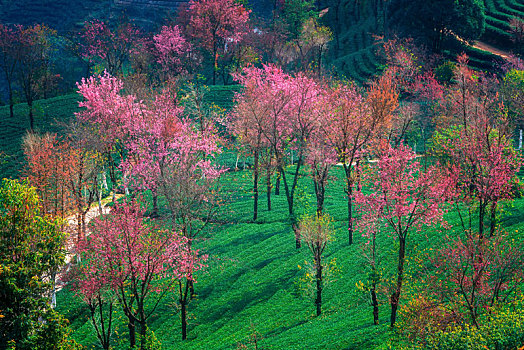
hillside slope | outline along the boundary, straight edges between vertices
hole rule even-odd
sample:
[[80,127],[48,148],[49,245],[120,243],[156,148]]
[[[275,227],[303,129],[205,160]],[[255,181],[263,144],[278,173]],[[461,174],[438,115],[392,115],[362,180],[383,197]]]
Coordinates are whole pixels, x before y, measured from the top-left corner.
[[[209,254],[208,268],[197,276],[198,282],[196,286],[197,298],[189,305],[190,315],[189,337],[185,342],[180,339],[180,322],[174,295],[164,300],[151,319],[150,326],[165,349],[236,349],[238,342],[246,343],[254,330],[263,337],[258,346],[268,350],[387,349],[389,310],[385,293],[380,296],[380,326],[373,326],[372,310],[368,303],[368,296],[357,290],[356,283],[368,277],[361,249],[366,240],[357,234],[355,244],[348,247],[346,212],[341,168],[335,168],[333,174],[337,176],[328,186],[326,211],[335,218],[336,238],[326,248],[325,261],[335,258],[338,271],[323,293],[323,314],[316,318],[313,299],[305,297],[296,290],[306,270],[306,260],[312,261],[307,246],[295,250],[294,237],[286,215],[286,201],[284,196],[273,196],[273,210],[269,213],[265,208],[265,195],[260,196],[261,214],[256,223],[250,221],[252,206],[251,189],[251,173],[247,171],[228,173],[224,181],[226,192],[232,196],[230,204],[222,209],[220,219],[230,223],[212,226],[196,244],[203,254]],[[58,308],[71,322],[75,339],[86,345],[97,344],[92,328],[86,318],[86,309],[71,292],[63,291],[58,294]],[[440,229],[430,229],[410,236],[407,273],[424,259],[424,253],[432,249],[445,235]],[[524,199],[518,199],[501,223],[505,228],[512,231],[524,229]],[[302,205],[297,208],[299,213],[314,208],[311,181],[305,172],[299,185]],[[393,238],[381,235],[378,249],[385,255],[382,261],[384,267],[393,272],[395,248]],[[123,345],[116,345],[125,340],[126,327],[123,316],[119,313],[114,344],[123,349]],[[453,228],[445,233],[451,235],[457,233],[459,219],[453,211],[446,215]],[[407,277],[404,300],[408,300],[412,281]]]

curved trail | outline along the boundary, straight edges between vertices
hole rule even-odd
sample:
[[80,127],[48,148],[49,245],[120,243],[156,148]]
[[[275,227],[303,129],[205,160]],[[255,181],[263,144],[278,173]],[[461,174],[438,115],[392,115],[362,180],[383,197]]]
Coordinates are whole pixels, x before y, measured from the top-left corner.
[[[55,290],[58,291],[62,289],[65,284],[62,278],[69,268],[72,259],[76,253],[76,244],[78,241],[77,222],[77,218],[76,214],[68,216],[65,220],[66,222],[65,231],[68,235],[65,246],[66,254],[64,264],[61,270],[57,274],[55,280]],[[101,215],[101,212],[98,204],[94,204],[86,214],[85,220],[86,228],[91,220]],[[106,205],[112,201],[108,200],[102,206],[102,214],[109,214],[111,208]],[[116,195],[115,200],[120,198],[124,195]],[[90,234],[87,230],[84,234]]]
[[499,49],[492,46],[491,45],[481,41],[477,41],[471,46],[474,48],[489,52],[502,58],[507,59],[510,57],[510,53],[504,50]]

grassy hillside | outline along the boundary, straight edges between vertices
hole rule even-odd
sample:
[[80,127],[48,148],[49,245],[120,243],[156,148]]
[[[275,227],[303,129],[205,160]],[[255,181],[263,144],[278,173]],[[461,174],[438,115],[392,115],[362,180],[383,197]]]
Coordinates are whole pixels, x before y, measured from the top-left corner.
[[[24,164],[24,158],[21,144],[23,135],[29,130],[29,121],[27,104],[24,103],[15,105],[14,110],[14,118],[10,117],[8,105],[0,107],[0,178],[12,178],[19,177]],[[78,103],[80,96],[76,93],[34,102],[35,114],[35,130],[42,133],[47,132],[59,133],[63,132],[64,126],[74,117],[74,113],[78,110]],[[239,91],[239,86],[211,86],[209,94],[206,96],[210,102],[226,110],[231,108],[233,102],[234,92]]]
[[[386,297],[382,295],[380,310],[380,326],[373,326],[372,310],[365,295],[357,291],[356,283],[366,278],[365,264],[361,254],[361,247],[365,240],[356,232],[356,242],[352,247],[347,244],[346,212],[341,168],[334,168],[335,177],[328,187],[325,210],[334,217],[337,230],[335,240],[326,248],[325,260],[335,259],[339,272],[323,294],[323,316],[316,318],[313,300],[300,295],[296,288],[299,278],[304,275],[305,260],[311,260],[308,248],[295,249],[294,236],[286,217],[286,203],[284,195],[274,197],[274,209],[270,212],[265,210],[265,197],[260,198],[261,214],[256,223],[249,221],[252,215],[251,172],[243,171],[226,174],[224,192],[232,195],[232,201],[222,210],[221,218],[230,223],[210,228],[197,245],[203,253],[209,254],[208,267],[205,272],[199,274],[196,289],[198,296],[190,305],[191,316],[188,340],[180,341],[181,328],[174,299],[166,298],[150,321],[150,326],[165,349],[235,349],[238,342],[246,342],[254,329],[264,337],[260,344],[265,349],[370,349],[387,348],[389,316]],[[71,321],[75,339],[86,345],[96,345],[96,339],[86,317],[86,309],[71,292],[63,291],[58,294],[58,308]],[[409,238],[408,276],[418,257],[436,245],[445,235],[439,229],[429,229],[419,234],[415,233]],[[511,231],[524,229],[524,199],[519,199],[507,213],[502,225]],[[297,213],[312,210],[314,198],[311,182],[305,173],[299,185],[302,193]],[[378,246],[386,256],[383,261],[388,270],[393,271],[396,245],[392,238],[382,235]],[[458,217],[453,211],[446,215],[453,228],[444,233],[452,236],[458,229]],[[119,313],[116,338],[125,339],[126,330],[123,316]],[[408,291],[413,280],[407,277],[404,291]]]
[[372,35],[376,31],[377,23],[372,11],[369,3],[362,3],[346,0],[342,0],[339,9],[339,15],[340,21],[338,31],[336,30],[334,5],[331,6],[325,17],[325,23],[329,24],[338,35],[338,40],[336,39],[330,43],[331,49],[329,60],[329,64],[337,74],[362,84],[375,74],[378,68],[382,63],[375,53],[376,49],[375,41]]
[[495,45],[507,48],[513,47],[509,33],[510,29],[509,22],[512,18],[517,17],[524,18],[524,3],[520,0],[484,0],[486,11],[486,30],[482,38],[482,39]]

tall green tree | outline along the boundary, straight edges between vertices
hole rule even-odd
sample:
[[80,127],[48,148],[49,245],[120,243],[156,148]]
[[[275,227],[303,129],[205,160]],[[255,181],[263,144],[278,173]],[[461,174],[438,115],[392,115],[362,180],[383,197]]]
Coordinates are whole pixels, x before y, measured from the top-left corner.
[[65,237],[60,228],[59,222],[43,215],[40,211],[40,203],[35,189],[26,183],[15,180],[4,179],[0,187],[0,316],[0,348],[7,346],[19,349],[60,349],[64,321],[51,307],[51,299],[54,288],[55,276],[65,257],[64,248]]
[[430,42],[435,51],[440,51],[444,37],[450,35],[455,35],[467,41],[471,41],[477,39],[483,34],[485,27],[485,9],[483,0],[427,0],[423,1],[401,0],[394,0],[392,3],[392,10],[398,14],[398,19],[399,24],[415,30],[425,36]]

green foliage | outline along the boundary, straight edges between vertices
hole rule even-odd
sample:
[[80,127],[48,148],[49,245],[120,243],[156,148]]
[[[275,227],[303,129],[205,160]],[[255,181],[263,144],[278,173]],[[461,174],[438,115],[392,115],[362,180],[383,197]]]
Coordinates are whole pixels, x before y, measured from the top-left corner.
[[509,108],[509,112],[512,119],[516,121],[516,123],[521,123],[523,121],[518,119],[524,117],[524,70],[520,70],[512,69],[506,73],[503,82],[502,90],[503,96],[505,102]]
[[285,0],[282,8],[281,19],[285,24],[288,31],[290,33],[291,39],[296,39],[300,34],[301,29],[303,25],[308,19],[314,17],[318,17],[314,9],[314,5],[313,0]]
[[140,333],[138,335],[137,344],[142,344],[144,350],[162,350],[162,345],[160,341],[157,338],[154,332],[148,327],[147,328],[144,342],[142,342]]
[[[480,319],[478,328],[467,323],[460,326],[449,327],[443,330],[430,328],[426,329],[427,336],[424,341],[416,342],[411,344],[404,343],[403,349],[453,350],[517,349],[524,344],[524,315],[521,311],[523,305],[524,297],[521,296],[517,302],[508,304],[503,304],[493,308],[489,314],[487,313]],[[397,332],[402,333],[404,325],[401,321],[397,327]]]
[[66,336],[64,321],[50,306],[50,298],[53,291],[55,275],[65,258],[63,247],[66,236],[60,231],[61,222],[41,215],[39,208],[39,200],[35,190],[26,183],[13,180],[4,179],[0,188],[0,311],[3,316],[0,320],[0,343],[10,343],[18,349],[62,349],[60,343],[62,338]]
[[[294,284],[295,292],[296,294],[309,299],[314,300],[316,291],[316,285],[315,287],[316,280],[315,273],[316,275],[315,267],[311,261],[305,261],[301,264],[297,264],[297,267],[300,272],[299,276],[295,279]],[[323,289],[330,288],[330,285],[343,274],[340,268],[337,264],[337,259],[334,258],[323,264]]]
[[447,84],[451,83],[452,79],[453,79],[456,66],[453,62],[448,60],[443,63],[437,67],[435,68],[434,73],[436,78],[439,82],[443,84]]
[[465,40],[470,41],[474,40],[480,37],[484,31],[486,18],[484,4],[482,0],[433,0],[423,1],[395,0],[391,6],[401,24],[410,29],[415,33],[422,33],[429,41],[432,45],[434,50],[440,50],[443,38],[447,33],[452,32]]

